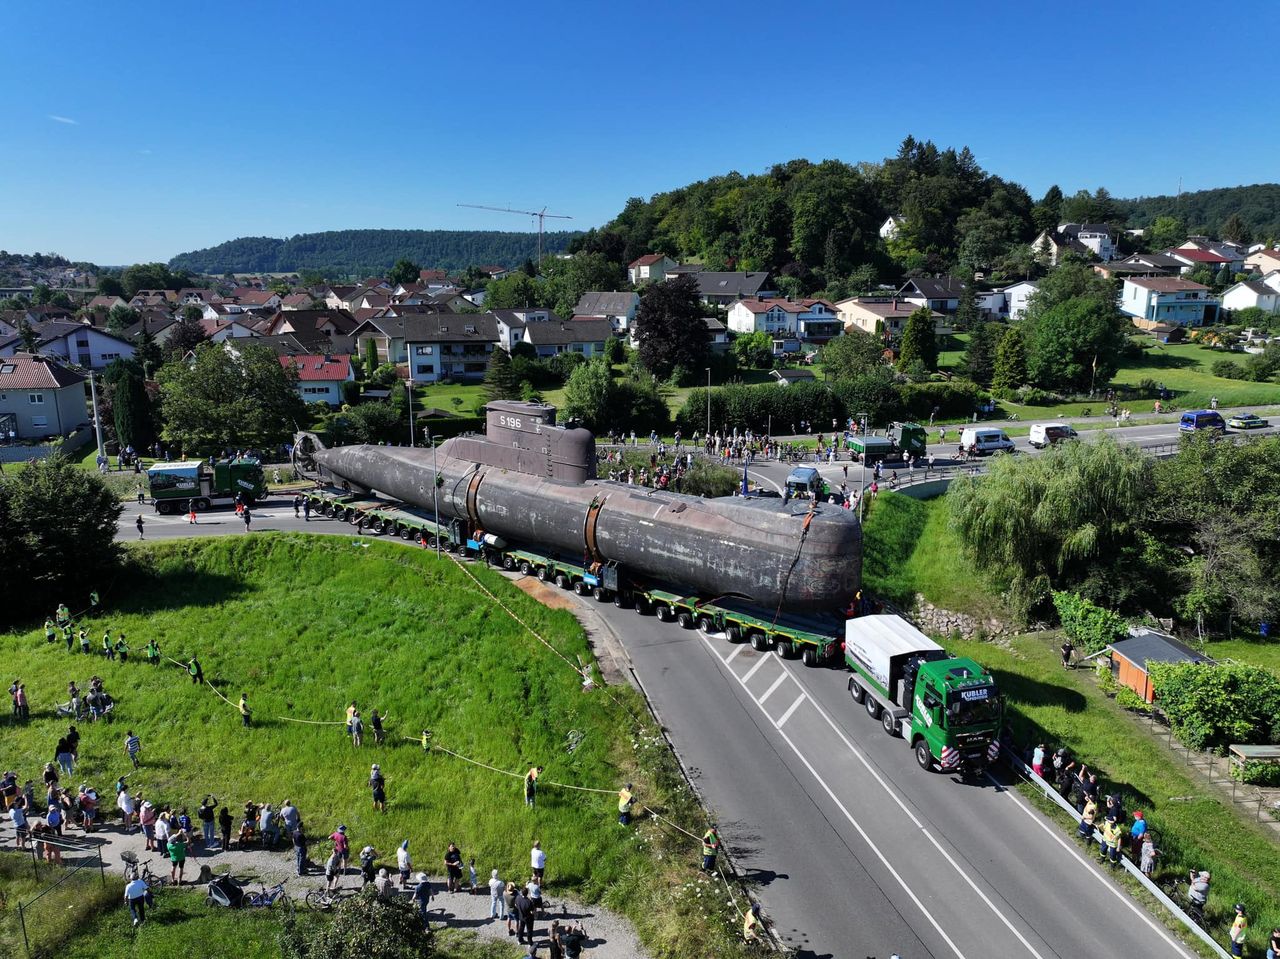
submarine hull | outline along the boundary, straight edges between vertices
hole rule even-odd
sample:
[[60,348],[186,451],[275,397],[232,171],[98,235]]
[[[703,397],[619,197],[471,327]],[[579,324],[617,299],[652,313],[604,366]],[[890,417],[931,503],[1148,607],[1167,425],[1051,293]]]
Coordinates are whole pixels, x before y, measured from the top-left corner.
[[[361,445],[317,450],[312,456],[317,467],[333,479],[431,510],[436,493],[440,519],[461,519],[488,532],[576,563],[585,560],[613,561],[630,573],[704,597],[739,596],[763,608],[826,613],[849,605],[860,583],[861,529],[855,514],[836,506],[727,497],[710,499],[590,479],[572,483],[451,455],[456,451],[473,452],[472,442],[461,438],[444,442],[433,457],[432,450]],[[442,481],[434,491],[437,469]]]

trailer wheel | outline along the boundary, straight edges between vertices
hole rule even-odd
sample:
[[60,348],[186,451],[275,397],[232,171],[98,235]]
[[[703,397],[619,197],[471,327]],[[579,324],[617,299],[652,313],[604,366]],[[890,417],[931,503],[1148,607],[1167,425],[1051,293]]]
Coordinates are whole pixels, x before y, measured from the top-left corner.
[[886,734],[894,738],[898,737],[899,725],[898,719],[894,715],[892,710],[883,710],[881,717],[882,726]]
[[770,639],[762,632],[757,630],[753,630],[748,633],[748,638],[753,649],[763,652],[769,650],[770,646]]
[[394,534],[400,536],[398,537],[405,541],[410,541],[414,539],[414,531],[411,527],[404,525],[400,525],[393,530]]
[[715,632],[715,625],[710,616],[702,615],[697,618],[697,628],[703,632],[709,634]]
[[662,622],[669,622],[675,617],[672,609],[669,605],[663,604],[659,604],[655,606],[655,614],[658,620]]
[[211,501],[205,498],[200,498],[195,501],[195,505],[197,510],[202,512],[207,511],[211,508]]
[[515,570],[516,566],[515,558],[508,554],[504,554],[502,558],[502,565],[503,569],[509,572]]
[[686,611],[680,611],[676,616],[676,621],[681,628],[686,629],[693,629],[695,622],[693,615]]
[[784,639],[779,639],[774,641],[774,649],[778,656],[783,659],[793,659],[797,658],[798,654],[794,643]]
[[934,763],[932,755],[927,743],[922,737],[916,741],[914,750],[916,759],[921,768],[927,772],[933,771]]
[[741,643],[744,638],[743,632],[740,626],[732,625],[726,627],[725,632],[729,642],[736,644]]
[[651,606],[648,600],[642,596],[638,596],[634,598],[634,608],[638,615],[647,615],[651,610]]
[[532,565],[526,560],[520,560],[518,564],[519,572],[523,575],[530,575],[533,570]]
[[817,648],[813,646],[806,646],[802,653],[802,661],[806,667],[816,668],[822,664],[822,658],[819,653]]
[[863,703],[865,696],[865,692],[861,686],[854,680],[850,678],[849,685],[849,690],[852,698],[855,703]]
[[540,566],[537,570],[537,577],[540,581],[545,582],[549,579],[550,571],[545,567]]
[[572,588],[576,595],[585,596],[589,590],[589,588],[585,582],[581,580],[575,580],[572,584]]
[[867,694],[863,703],[867,714],[874,720],[880,718],[881,710],[881,706],[871,695]]
[[568,576],[561,572],[557,572],[554,578],[554,582],[556,586],[562,589],[569,589],[572,585]]
[[609,590],[601,586],[597,586],[592,591],[593,597],[599,602],[607,602],[610,598]]
[[165,501],[155,502],[156,512],[162,515],[167,515],[172,513],[172,503]]
[[627,608],[631,603],[631,598],[629,595],[622,592],[616,592],[612,598],[613,604],[616,608],[621,609]]

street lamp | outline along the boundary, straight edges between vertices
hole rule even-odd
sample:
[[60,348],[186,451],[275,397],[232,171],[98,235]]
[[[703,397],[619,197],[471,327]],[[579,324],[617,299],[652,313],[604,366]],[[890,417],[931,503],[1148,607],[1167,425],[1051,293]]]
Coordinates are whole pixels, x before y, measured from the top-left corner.
[[439,531],[439,515],[438,500],[439,478],[436,449],[436,443],[430,432],[429,423],[424,429],[427,440],[432,449],[433,471],[432,481],[433,503],[433,509],[437,531],[434,536],[437,558],[441,557],[441,551]]
[[856,415],[860,427],[860,432],[864,440],[862,452],[860,458],[860,490],[858,507],[860,524],[864,516],[865,508],[866,484],[865,480],[866,466],[866,446],[865,442],[868,413],[859,411]]
[[408,413],[410,444],[411,448],[415,446],[415,436],[413,412],[412,408],[413,390],[412,367],[409,368],[409,376],[406,382],[406,386],[408,402]]
[[705,440],[710,438],[711,415],[711,368],[706,368],[707,378],[706,410],[707,414],[706,421],[707,423]]

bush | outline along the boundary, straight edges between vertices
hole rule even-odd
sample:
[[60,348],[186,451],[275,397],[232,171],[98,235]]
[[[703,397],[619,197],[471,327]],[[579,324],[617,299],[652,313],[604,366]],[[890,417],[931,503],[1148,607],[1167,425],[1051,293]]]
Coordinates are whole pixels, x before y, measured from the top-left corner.
[[1057,395],[1036,387],[1025,385],[1014,391],[1018,402],[1024,405],[1039,406],[1048,405],[1057,401]]
[[1212,375],[1222,378],[1233,379],[1248,379],[1248,374],[1245,369],[1241,364],[1231,360],[1222,359],[1214,362],[1211,366],[1211,371]]
[[1280,787],[1280,763],[1260,761],[1248,761],[1242,764],[1233,763],[1230,768],[1230,776],[1239,782],[1266,787]]
[[378,901],[373,886],[369,884],[357,895],[342,902],[335,908],[331,921],[301,924],[288,919],[280,941],[283,955],[292,959],[346,959],[350,956],[359,956],[365,959],[429,959],[437,953],[413,906],[407,900]]
[[1238,663],[1212,665],[1192,663],[1150,663],[1148,667],[1157,703],[1170,720],[1171,727],[1180,740],[1191,748],[1220,750],[1231,744],[1261,744],[1275,742],[1280,733],[1280,678],[1264,668]]
[[[832,419],[842,424],[846,418],[846,407],[837,394],[823,382],[800,382],[784,388],[773,383],[753,385],[732,384],[713,391],[711,395],[711,430],[749,429],[761,433],[772,428],[775,433],[784,434],[798,431],[801,420],[808,421],[817,431],[830,432]],[[691,392],[676,416],[676,426],[686,435],[706,430],[707,394],[705,388]]]
[[1089,654],[1098,652],[1127,635],[1127,624],[1118,614],[1098,606],[1076,593],[1055,590],[1052,600],[1064,630],[1075,646]]
[[964,381],[899,384],[897,388],[902,413],[907,417],[926,420],[936,408],[940,417],[946,418],[965,417],[974,412],[978,404],[978,389],[973,383]]
[[1139,694],[1127,687],[1121,687],[1116,690],[1116,704],[1125,709],[1145,713],[1149,713],[1152,707]]

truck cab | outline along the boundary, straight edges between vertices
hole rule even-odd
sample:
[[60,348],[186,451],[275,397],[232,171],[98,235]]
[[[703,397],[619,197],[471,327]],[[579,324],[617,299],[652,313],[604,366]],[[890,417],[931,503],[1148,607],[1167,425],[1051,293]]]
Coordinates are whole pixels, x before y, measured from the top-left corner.
[[927,436],[925,428],[915,422],[894,422],[889,429],[888,435],[898,449],[906,456],[924,456],[927,451]]
[[826,485],[817,469],[812,467],[796,467],[788,476],[785,482],[786,489],[793,498],[806,498],[811,499],[819,497],[823,494]]
[[252,503],[264,497],[267,491],[264,472],[257,458],[244,457],[236,459],[216,460],[209,464],[201,460],[173,463],[157,463],[147,470],[148,485],[157,513],[185,512],[194,506],[198,511],[203,511],[218,503],[232,502],[238,493],[244,502]]

